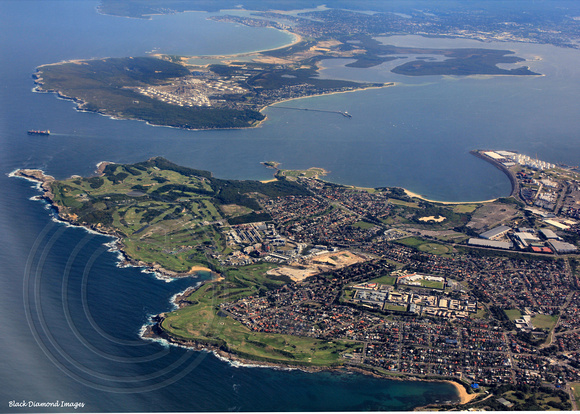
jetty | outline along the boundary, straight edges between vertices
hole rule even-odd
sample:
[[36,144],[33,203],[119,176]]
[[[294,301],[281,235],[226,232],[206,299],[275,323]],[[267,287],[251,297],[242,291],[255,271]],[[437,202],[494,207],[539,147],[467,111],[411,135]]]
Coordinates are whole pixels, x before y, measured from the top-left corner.
[[352,115],[345,111],[341,111],[323,110],[318,109],[302,108],[295,107],[281,106],[272,106],[272,108],[284,109],[293,110],[308,111],[313,112],[332,113],[339,114],[343,116],[348,118],[352,118]]

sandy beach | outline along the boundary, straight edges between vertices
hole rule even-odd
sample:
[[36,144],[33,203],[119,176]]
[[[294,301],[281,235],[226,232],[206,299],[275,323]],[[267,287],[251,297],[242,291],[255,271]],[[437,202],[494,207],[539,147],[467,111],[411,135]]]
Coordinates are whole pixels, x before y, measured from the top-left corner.
[[466,404],[470,402],[476,398],[479,394],[469,394],[464,387],[456,382],[452,381],[444,381],[447,382],[453,385],[457,389],[460,399],[460,404]]
[[[181,59],[184,63],[191,59],[198,59],[209,58],[213,60],[221,60],[225,63],[240,60],[240,58],[249,57],[261,57],[262,52],[268,52],[285,48],[290,47],[299,43],[302,41],[302,37],[299,35],[291,32],[287,30],[280,30],[283,32],[293,36],[293,40],[291,42],[275,48],[241,53],[226,55],[212,55],[196,56],[198,55],[190,56],[182,56]],[[159,58],[165,55],[162,53],[153,53],[148,56],[157,57]],[[209,62],[207,65],[195,65],[198,66],[209,66]]]
[[212,270],[206,267],[198,266],[193,266],[188,273],[204,272],[212,272]]
[[490,203],[495,201],[498,199],[493,199],[480,201],[458,202],[441,201],[433,200],[424,197],[416,193],[410,191],[406,189],[403,189],[408,196],[412,198],[418,198],[422,200],[434,203],[437,203],[449,205],[470,204],[486,203]]

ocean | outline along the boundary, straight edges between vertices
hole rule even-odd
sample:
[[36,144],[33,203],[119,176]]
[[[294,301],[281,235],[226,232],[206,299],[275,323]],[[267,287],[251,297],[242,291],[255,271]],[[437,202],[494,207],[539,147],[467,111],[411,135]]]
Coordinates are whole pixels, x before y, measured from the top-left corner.
[[[210,354],[143,340],[138,335],[151,316],[171,309],[170,298],[205,277],[164,281],[138,268],[118,268],[118,255],[106,245],[112,239],[57,222],[45,203],[30,199],[39,194],[35,184],[8,176],[17,168],[38,168],[58,178],[92,174],[98,161],[135,162],[159,155],[179,164],[212,171],[218,178],[269,179],[273,172],[260,165],[260,161],[279,161],[283,168],[321,167],[330,171],[329,181],[362,186],[401,186],[432,199],[448,201],[473,201],[505,196],[511,191],[508,179],[497,169],[468,153],[472,148],[512,149],[550,161],[578,165],[580,119],[577,112],[579,52],[550,46],[495,43],[478,46],[515,49],[541,77],[404,77],[390,73],[387,65],[365,70],[345,68],[342,61],[326,62],[322,76],[378,82],[397,82],[397,86],[293,101],[293,107],[348,111],[353,117],[270,108],[265,111],[268,119],[260,128],[247,130],[191,131],[151,126],[139,121],[114,120],[95,114],[75,111],[73,102],[58,99],[52,94],[34,93],[32,74],[38,65],[72,59],[145,55],[149,51],[198,55],[239,53],[278,47],[291,41],[290,35],[275,30],[208,21],[206,13],[185,13],[140,20],[100,15],[96,11],[97,1],[0,1],[0,51],[4,57],[0,70],[0,304],[0,347],[0,412],[106,411],[304,411],[407,410],[433,402],[457,399],[454,387],[444,383],[392,381],[346,372],[310,373],[233,365]],[[402,45],[412,41],[424,46],[437,40],[406,36],[384,39]],[[27,129],[51,129],[51,137],[27,136]],[[49,408],[41,403],[83,403],[82,407]],[[467,47],[466,41],[446,40],[445,47]]]

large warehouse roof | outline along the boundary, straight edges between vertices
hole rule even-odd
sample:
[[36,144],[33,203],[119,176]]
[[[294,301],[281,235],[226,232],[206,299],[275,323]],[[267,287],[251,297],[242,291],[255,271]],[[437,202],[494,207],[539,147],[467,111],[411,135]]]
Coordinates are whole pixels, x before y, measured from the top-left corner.
[[484,247],[488,247],[504,249],[510,249],[514,246],[511,242],[497,241],[489,240],[485,240],[474,238],[470,238],[467,244]]
[[480,233],[480,237],[487,239],[492,239],[499,236],[504,234],[511,229],[510,227],[506,226],[500,226],[493,229],[487,231],[481,234]]

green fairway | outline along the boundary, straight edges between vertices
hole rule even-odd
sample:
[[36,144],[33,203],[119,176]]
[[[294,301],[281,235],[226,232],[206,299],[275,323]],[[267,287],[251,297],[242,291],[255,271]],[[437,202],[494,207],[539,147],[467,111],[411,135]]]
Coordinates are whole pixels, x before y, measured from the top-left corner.
[[324,169],[320,168],[313,167],[305,170],[279,170],[275,176],[279,178],[283,177],[291,179],[304,178],[314,178],[326,175],[328,173]]
[[420,208],[419,204],[415,202],[410,202],[392,198],[389,198],[388,201],[393,204],[413,208]]
[[[251,293],[251,289],[246,289],[239,283],[231,282],[227,280],[239,280],[239,274],[235,277],[224,281],[207,283],[189,296],[188,300],[194,304],[168,314],[161,327],[174,337],[186,340],[193,340],[201,344],[217,346],[234,353],[239,356],[254,360],[299,365],[329,366],[342,365],[341,353],[352,352],[363,347],[361,343],[337,340],[329,341],[312,338],[264,332],[255,332],[230,317],[223,315],[218,316],[219,302],[227,300],[232,300]],[[252,278],[248,273],[245,280]]]
[[215,179],[209,172],[179,166],[159,157],[143,162],[129,165],[115,164],[105,165],[102,175],[88,178],[76,177],[51,183],[55,203],[60,209],[59,213],[64,218],[81,225],[92,226],[99,230],[119,237],[129,258],[151,264],[157,264],[167,270],[183,273],[188,271],[192,266],[217,267],[216,255],[229,253],[224,232],[219,226],[229,221],[239,224],[272,219],[267,213],[255,214],[261,208],[254,196],[258,194],[264,197],[307,193],[304,188],[295,183],[281,181],[266,183]]

